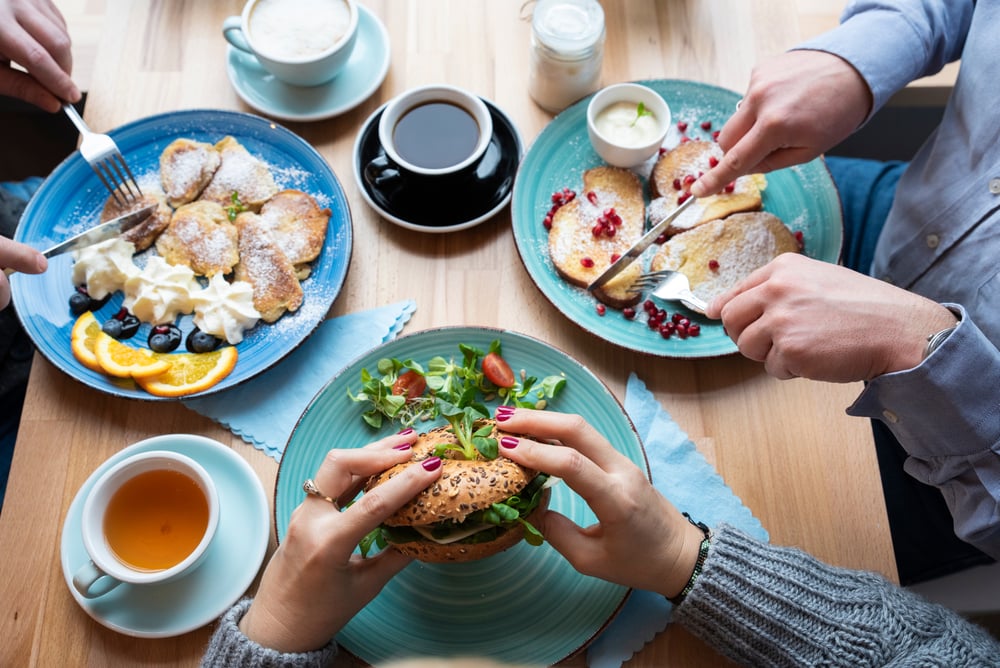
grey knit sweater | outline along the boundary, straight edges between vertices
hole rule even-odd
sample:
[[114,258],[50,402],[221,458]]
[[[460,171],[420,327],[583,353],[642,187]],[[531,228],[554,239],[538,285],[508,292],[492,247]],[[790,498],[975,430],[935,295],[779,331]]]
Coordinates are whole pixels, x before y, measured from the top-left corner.
[[[716,531],[704,569],[691,593],[675,612],[674,619],[734,661],[750,666],[885,666],[1000,667],[1000,645],[988,633],[945,608],[931,603],[894,585],[878,575],[828,566],[799,550],[772,546],[755,540],[725,524]],[[335,642],[308,654],[285,655],[260,647],[242,635],[237,626],[250,603],[244,599],[224,615],[203,658],[203,666],[299,667],[328,665],[337,653]]]

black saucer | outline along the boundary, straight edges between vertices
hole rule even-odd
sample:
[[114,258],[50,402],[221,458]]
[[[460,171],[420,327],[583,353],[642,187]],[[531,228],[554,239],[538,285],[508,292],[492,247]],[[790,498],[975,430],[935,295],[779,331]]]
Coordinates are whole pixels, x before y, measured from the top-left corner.
[[365,176],[365,167],[373,160],[385,160],[386,156],[378,137],[378,123],[384,108],[384,104],[366,120],[356,140],[354,150],[354,175],[359,188],[368,203],[385,218],[406,228],[429,232],[447,232],[468,228],[487,220],[509,202],[516,173],[523,151],[520,135],[508,117],[489,101],[484,100],[491,114],[493,125],[493,136],[475,172],[437,178],[431,183],[425,178],[402,177],[372,184]]

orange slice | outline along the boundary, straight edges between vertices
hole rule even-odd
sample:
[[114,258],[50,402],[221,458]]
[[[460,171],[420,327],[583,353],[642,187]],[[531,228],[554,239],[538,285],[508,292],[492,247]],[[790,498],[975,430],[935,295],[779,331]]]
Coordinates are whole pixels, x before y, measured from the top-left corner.
[[153,395],[167,397],[179,397],[207,390],[229,375],[235,366],[238,356],[237,349],[231,345],[209,353],[153,353],[154,358],[169,362],[169,370],[157,376],[136,378],[137,383],[146,391]]
[[94,354],[103,371],[109,375],[122,378],[131,377],[137,379],[152,376],[157,376],[169,370],[170,365],[168,361],[154,357],[152,353],[144,349],[133,348],[118,341],[101,330],[97,335],[94,347]]
[[88,311],[79,316],[72,329],[71,336],[71,347],[74,357],[87,368],[102,374],[103,369],[98,361],[94,351],[95,344],[98,334],[102,333],[100,325],[97,321],[92,312]]

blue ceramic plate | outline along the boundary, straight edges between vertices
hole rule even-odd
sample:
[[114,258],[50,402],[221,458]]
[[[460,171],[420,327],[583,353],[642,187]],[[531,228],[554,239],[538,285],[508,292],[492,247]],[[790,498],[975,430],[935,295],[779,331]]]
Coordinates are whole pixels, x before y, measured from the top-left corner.
[[358,35],[351,55],[344,67],[334,80],[326,84],[313,87],[294,86],[277,79],[263,68],[254,56],[229,46],[227,54],[227,72],[231,83],[239,96],[245,103],[268,116],[289,121],[316,121],[336,116],[352,109],[372,95],[385,78],[390,62],[391,49],[388,34],[382,22],[367,8],[359,4]]
[[[394,579],[340,633],[337,640],[353,654],[374,665],[397,657],[482,655],[513,664],[551,665],[581,649],[601,631],[616,613],[628,594],[627,588],[578,574],[551,546],[532,547],[523,542],[509,550],[480,561],[458,564],[426,564],[415,562]],[[294,430],[280,464],[275,495],[275,524],[279,542],[284,538],[292,510],[304,499],[301,483],[315,473],[330,447],[359,447],[399,429],[389,424],[375,432],[362,421],[363,406],[348,399],[347,390],[358,392],[362,367],[374,371],[378,359],[389,357],[427,362],[432,356],[459,357],[459,342],[486,350],[493,339],[500,339],[503,355],[515,370],[523,369],[539,378],[563,372],[568,380],[563,392],[551,401],[549,409],[584,414],[617,447],[649,474],[641,443],[621,405],[602,382],[573,358],[535,339],[508,331],[482,328],[458,327],[419,332],[384,344],[351,363],[317,395]],[[553,487],[550,506],[585,527],[597,520],[586,504],[564,484]],[[426,430],[436,425],[428,422],[419,429]]]
[[[174,434],[151,438],[121,450],[98,467],[80,488],[67,513],[61,537],[61,566],[69,592],[91,617],[108,628],[130,636],[156,638],[177,636],[209,624],[240,598],[254,580],[265,555],[270,532],[267,498],[260,480],[247,462],[230,448],[216,441],[198,435]],[[141,586],[122,584],[103,596],[92,599],[83,598],[72,584],[73,575],[89,558],[83,543],[81,517],[86,495],[101,475],[124,458],[150,450],[168,450],[187,455],[202,465],[216,483],[220,504],[220,517],[216,535],[202,563],[188,575],[168,583]]]
[[[566,187],[579,193],[584,170],[603,164],[589,142],[586,123],[587,97],[561,113],[542,131],[528,151],[517,173],[512,202],[512,222],[517,248],[529,275],[557,311],[593,335],[625,348],[662,357],[691,358],[722,356],[738,350],[720,324],[690,312],[689,317],[701,325],[701,336],[682,340],[675,336],[666,340],[646,326],[644,316],[628,321],[618,311],[609,308],[603,317],[596,311],[596,301],[586,290],[570,285],[558,276],[550,259],[543,219],[552,205],[551,194]],[[842,213],[836,188],[824,163],[818,159],[806,164],[767,174],[768,185],[763,194],[764,209],[780,217],[791,230],[804,232],[805,255],[834,263],[840,258],[843,231]],[[741,95],[728,90],[696,82],[676,80],[637,81],[658,92],[671,107],[673,122],[688,122],[687,135],[693,139],[711,139],[711,133],[720,128],[731,115]],[[647,182],[652,161],[639,172],[649,202]],[[659,304],[670,312],[684,310],[679,304]],[[665,144],[678,142],[676,125]],[[712,123],[708,130],[701,129],[701,122]]]
[[[226,135],[234,136],[251,154],[267,162],[279,187],[303,190],[332,211],[325,247],[313,264],[311,276],[302,282],[304,301],[298,312],[285,315],[273,324],[259,323],[238,345],[239,359],[233,372],[210,390],[192,396],[202,396],[229,388],[264,371],[296,348],[324,318],[345,281],[352,248],[352,226],[348,202],[340,183],[323,158],[307,143],[287,129],[259,117],[228,111],[198,110],[173,112],[139,120],[110,132],[140,183],[158,180],[159,153],[175,138],[184,137],[215,143]],[[51,258],[48,271],[40,275],[13,274],[11,278],[13,301],[22,324],[41,353],[58,368],[89,386],[117,396],[151,400],[170,400],[145,393],[130,380],[120,381],[88,369],[73,358],[69,337],[75,320],[67,302],[73,291],[71,253]],[[14,238],[42,250],[95,224],[108,194],[87,163],[76,152],[58,166],[44,182],[26,208]],[[123,298],[120,292],[94,314],[101,323],[118,312]],[[135,336],[126,343],[145,347],[150,325],[143,325]],[[185,336],[192,327],[191,316],[183,316],[178,322]]]

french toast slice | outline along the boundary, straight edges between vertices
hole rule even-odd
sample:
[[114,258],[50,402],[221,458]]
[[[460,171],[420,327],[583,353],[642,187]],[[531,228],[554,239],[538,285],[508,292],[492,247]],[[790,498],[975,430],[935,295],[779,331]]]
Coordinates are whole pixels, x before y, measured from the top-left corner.
[[173,212],[167,203],[165,194],[157,187],[143,185],[143,195],[133,202],[122,206],[112,196],[107,200],[101,214],[101,222],[106,222],[115,218],[140,209],[152,204],[156,204],[156,209],[135,226],[123,232],[120,236],[135,245],[135,252],[141,252],[150,247],[169,224]]
[[230,273],[239,259],[237,246],[238,236],[236,228],[221,205],[210,201],[199,200],[181,206],[175,210],[167,228],[156,241],[157,252],[170,264],[188,266],[198,275],[210,277],[218,273],[225,275]]
[[275,322],[287,311],[297,311],[303,300],[303,291],[294,266],[268,229],[260,224],[260,216],[252,213],[241,213],[234,222],[239,234],[239,261],[234,270],[234,279],[249,282],[253,287],[253,304],[265,322]]
[[178,138],[169,144],[161,154],[159,159],[160,171],[160,178],[168,203],[175,208],[197,199],[213,177],[221,162],[221,156],[215,145],[205,142],[201,142],[187,138]]
[[[553,217],[548,239],[549,254],[557,273],[566,281],[577,286],[586,287],[643,234],[646,216],[642,185],[638,177],[630,170],[602,165],[583,172],[583,188],[580,195],[557,209]],[[642,295],[627,290],[641,273],[640,263],[634,262],[594,294],[600,301],[614,308],[622,308],[636,304]]]
[[756,211],[733,214],[725,218],[714,220],[674,236],[661,246],[650,262],[650,269],[656,271],[667,269],[679,271],[688,277],[693,292],[707,302],[731,288],[757,269],[763,266],[782,253],[801,251],[800,244],[794,235],[778,217],[766,211]]
[[272,196],[278,192],[278,188],[267,165],[249,153],[246,148],[231,136],[226,136],[215,145],[220,155],[221,161],[211,180],[202,192],[199,199],[213,201],[225,207],[232,206],[234,193],[243,207],[253,211],[259,211],[261,206]]
[[[691,183],[723,157],[723,152],[717,143],[697,140],[682,143],[659,157],[653,167],[650,177],[650,189],[653,200],[650,204],[650,220],[654,223],[672,210],[686,197]],[[733,213],[760,210],[762,206],[762,192],[766,187],[766,177],[762,174],[750,174],[738,178],[722,192],[698,200],[691,205],[667,228],[665,235],[671,236],[713,220],[725,217]]]

